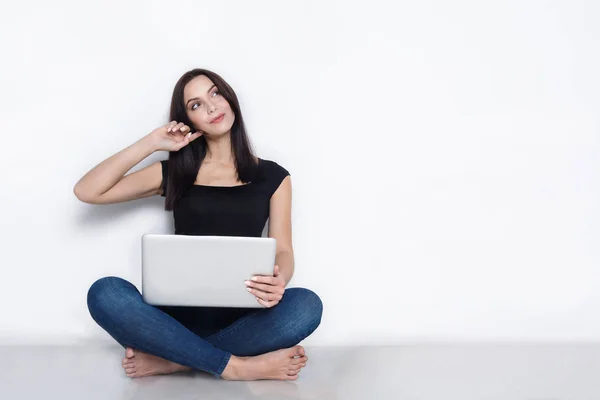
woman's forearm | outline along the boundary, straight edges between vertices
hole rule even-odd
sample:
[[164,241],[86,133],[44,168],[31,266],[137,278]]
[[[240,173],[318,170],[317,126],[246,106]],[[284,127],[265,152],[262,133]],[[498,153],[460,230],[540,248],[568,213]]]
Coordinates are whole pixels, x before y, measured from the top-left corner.
[[283,276],[287,286],[289,282],[292,278],[294,273],[294,256],[292,252],[285,250],[287,251],[281,251],[276,254],[276,260],[275,264],[279,266],[280,275]]
[[157,150],[156,145],[152,137],[146,135],[131,145],[101,162],[84,175],[76,184],[74,188],[75,195],[79,198],[92,198],[100,196],[109,190],[132,168],[151,154]]

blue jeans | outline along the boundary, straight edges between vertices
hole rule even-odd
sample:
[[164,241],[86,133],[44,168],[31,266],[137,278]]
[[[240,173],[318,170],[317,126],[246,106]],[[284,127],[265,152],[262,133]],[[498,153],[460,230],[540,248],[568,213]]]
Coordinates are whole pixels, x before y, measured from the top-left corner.
[[231,356],[252,356],[296,345],[311,334],[320,324],[322,313],[322,302],[314,292],[303,288],[287,288],[281,301],[273,308],[234,308],[153,306],[144,302],[141,294],[133,284],[119,277],[104,277],[93,283],[88,291],[87,304],[91,317],[123,347],[129,347],[220,377]]

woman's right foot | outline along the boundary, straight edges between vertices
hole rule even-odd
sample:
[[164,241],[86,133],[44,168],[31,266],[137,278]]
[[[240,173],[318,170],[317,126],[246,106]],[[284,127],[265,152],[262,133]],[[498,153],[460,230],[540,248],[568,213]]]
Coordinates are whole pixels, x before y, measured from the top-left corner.
[[191,368],[172,362],[162,358],[133,349],[128,347],[126,348],[125,357],[122,362],[122,365],[128,377],[135,378],[142,377],[186,371],[190,371]]
[[232,355],[225,369],[221,375],[225,380],[261,380],[265,379],[280,380],[296,380],[301,369],[305,366],[308,359],[302,346],[298,345],[290,348],[283,349],[252,357],[237,357]]

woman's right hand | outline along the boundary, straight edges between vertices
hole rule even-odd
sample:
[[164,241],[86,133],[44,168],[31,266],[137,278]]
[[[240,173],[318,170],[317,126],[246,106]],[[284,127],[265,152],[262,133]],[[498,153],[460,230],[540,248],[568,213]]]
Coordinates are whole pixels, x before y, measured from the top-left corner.
[[202,132],[197,132],[191,133],[190,127],[182,123],[177,123],[177,121],[171,121],[171,122],[152,131],[149,135],[152,138],[156,145],[156,150],[173,151],[178,151],[203,134]]

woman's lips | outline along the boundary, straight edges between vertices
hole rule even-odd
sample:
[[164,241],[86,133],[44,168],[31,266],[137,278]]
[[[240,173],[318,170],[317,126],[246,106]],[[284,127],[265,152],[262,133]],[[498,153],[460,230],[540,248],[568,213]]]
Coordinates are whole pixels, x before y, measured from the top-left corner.
[[212,123],[216,123],[221,122],[224,118],[225,115],[224,114],[222,115],[216,119],[211,122]]

